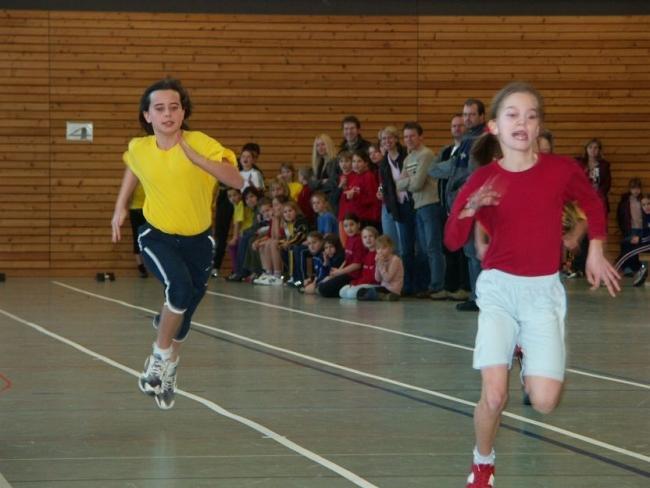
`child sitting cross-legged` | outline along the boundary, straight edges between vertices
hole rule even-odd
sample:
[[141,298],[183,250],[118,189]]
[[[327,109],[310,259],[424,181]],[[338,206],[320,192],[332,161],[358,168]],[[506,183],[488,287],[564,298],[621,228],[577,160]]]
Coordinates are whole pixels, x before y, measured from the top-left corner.
[[379,286],[365,287],[358,290],[357,295],[357,300],[364,301],[374,301],[378,300],[391,301],[395,301],[399,300],[404,281],[404,270],[401,258],[394,253],[394,244],[390,237],[386,235],[381,235],[376,239],[375,246],[376,250],[375,275],[375,280],[381,284]]
[[[310,294],[316,294],[320,283],[328,277],[332,268],[337,268],[342,265],[345,259],[345,253],[338,235],[334,233],[324,234],[322,241],[322,252],[316,254],[312,254],[312,263],[313,275],[305,279],[304,285],[298,289],[301,293]],[[308,247],[312,250],[308,238]]]
[[376,250],[375,245],[378,234],[377,229],[371,226],[367,226],[362,229],[361,236],[366,253],[363,259],[361,272],[359,276],[351,281],[350,284],[343,286],[339,291],[339,297],[346,299],[356,299],[359,291],[365,288],[374,287],[379,284],[375,278]]
[[339,296],[339,292],[342,287],[357,279],[361,274],[367,249],[364,247],[360,233],[360,220],[355,214],[347,213],[343,219],[344,229],[348,239],[345,243],[345,261],[338,267],[332,267],[328,276],[319,283],[318,291],[321,296],[334,298]]

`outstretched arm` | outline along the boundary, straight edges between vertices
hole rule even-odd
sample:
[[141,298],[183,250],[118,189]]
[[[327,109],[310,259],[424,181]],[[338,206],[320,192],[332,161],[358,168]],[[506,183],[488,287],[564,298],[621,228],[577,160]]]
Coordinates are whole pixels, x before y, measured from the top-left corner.
[[607,288],[611,296],[616,296],[616,292],[620,292],[620,281],[621,277],[615,269],[605,257],[603,249],[603,241],[598,239],[591,239],[589,245],[588,254],[586,264],[586,276],[589,282],[592,285],[591,290],[598,288],[602,282]]
[[133,192],[137,186],[138,180],[134,173],[128,168],[126,168],[124,173],[122,182],[115,205],[114,213],[112,219],[112,242],[118,242],[121,238],[121,228],[128,214],[127,206]]
[[241,189],[245,182],[239,173],[238,169],[225,159],[219,162],[210,160],[202,156],[189,146],[180,134],[179,139],[179,144],[189,159],[198,167],[210,174],[229,187],[237,189]]

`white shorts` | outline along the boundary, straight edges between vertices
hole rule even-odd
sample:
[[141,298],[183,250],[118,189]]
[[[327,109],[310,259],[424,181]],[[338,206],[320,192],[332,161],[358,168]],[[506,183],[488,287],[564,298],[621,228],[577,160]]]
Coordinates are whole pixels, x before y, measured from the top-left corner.
[[533,277],[521,277],[493,269],[481,271],[476,286],[477,303],[480,309],[473,363],[475,369],[498,365],[506,365],[511,367],[515,346],[520,345],[523,351],[523,376],[539,376],[563,381],[566,361],[565,336],[566,295],[558,273],[552,275]]

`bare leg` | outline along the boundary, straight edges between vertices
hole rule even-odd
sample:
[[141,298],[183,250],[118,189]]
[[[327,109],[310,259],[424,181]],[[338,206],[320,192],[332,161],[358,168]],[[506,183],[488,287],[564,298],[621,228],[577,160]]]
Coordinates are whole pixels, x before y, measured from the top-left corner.
[[482,380],[482,387],[481,398],[475,409],[474,418],[476,441],[476,447],[481,455],[488,456],[492,451],[497,431],[500,421],[501,413],[504,408],[507,401],[508,370],[506,365],[498,365],[484,368],[481,370]]
[[546,414],[552,412],[559,402],[563,387],[563,382],[554,379],[537,376],[525,376],[525,391],[529,394],[532,406],[541,413]]
[[259,251],[260,258],[262,265],[263,270],[266,272],[272,273],[273,269],[272,265],[272,261],[270,255],[270,248],[269,246],[273,243],[272,239],[266,241],[260,246]]
[[279,247],[276,241],[272,239],[273,245],[270,249],[270,253],[272,261],[272,267],[273,273],[278,275],[282,273],[283,266],[282,259]]

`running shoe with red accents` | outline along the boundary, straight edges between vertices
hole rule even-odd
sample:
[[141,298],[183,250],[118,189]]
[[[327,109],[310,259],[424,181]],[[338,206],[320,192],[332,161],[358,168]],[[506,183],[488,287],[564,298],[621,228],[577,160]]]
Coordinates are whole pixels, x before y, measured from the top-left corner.
[[495,466],[491,464],[472,464],[472,471],[467,480],[466,488],[494,488],[494,480]]

